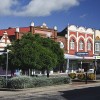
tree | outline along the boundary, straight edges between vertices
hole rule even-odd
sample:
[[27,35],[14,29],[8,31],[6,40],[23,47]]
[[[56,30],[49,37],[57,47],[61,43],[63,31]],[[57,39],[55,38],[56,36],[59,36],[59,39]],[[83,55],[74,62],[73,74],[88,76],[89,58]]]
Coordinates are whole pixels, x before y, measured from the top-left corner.
[[[48,38],[43,39],[45,38],[41,38],[39,42],[39,39],[37,42],[43,46],[44,47],[52,51],[57,57],[57,65],[56,65],[58,70],[59,68],[60,70],[63,66],[64,62],[65,62],[64,57],[64,53],[63,49],[60,48],[60,44],[58,42],[54,42],[54,41]],[[60,68],[60,67],[61,67],[61,68]]]
[[12,45],[7,48],[11,50],[11,52],[9,52],[9,68],[14,70],[15,69],[17,68],[25,70],[32,69],[47,70],[47,77],[49,77],[49,70],[53,68],[62,63],[63,63],[64,59],[64,56],[63,51],[64,50],[60,49],[59,43],[56,42],[52,40],[47,38],[43,38],[41,37],[37,34],[34,35],[30,33],[26,33],[28,34],[23,35],[21,39],[19,40],[15,40],[12,44]]

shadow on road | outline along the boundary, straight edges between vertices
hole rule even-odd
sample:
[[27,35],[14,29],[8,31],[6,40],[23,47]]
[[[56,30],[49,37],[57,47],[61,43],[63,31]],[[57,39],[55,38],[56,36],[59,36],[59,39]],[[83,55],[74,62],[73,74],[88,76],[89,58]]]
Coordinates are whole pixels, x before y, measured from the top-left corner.
[[19,91],[23,91],[20,89],[16,89],[4,88],[0,88],[0,91],[16,91],[14,92]]
[[90,88],[80,89],[76,89],[68,91],[59,91],[62,95],[61,96],[65,98],[67,100],[100,100],[100,87],[88,87]]

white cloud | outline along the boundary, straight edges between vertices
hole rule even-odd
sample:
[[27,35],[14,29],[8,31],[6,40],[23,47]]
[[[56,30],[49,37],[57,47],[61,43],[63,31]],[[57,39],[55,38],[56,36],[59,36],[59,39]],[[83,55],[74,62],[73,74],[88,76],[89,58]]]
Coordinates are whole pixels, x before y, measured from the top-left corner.
[[16,6],[18,4],[17,0],[2,0],[4,1],[1,0],[0,3],[0,15],[11,15],[13,12],[11,8],[12,6]]
[[88,15],[86,14],[84,14],[80,16],[80,18],[84,18]]
[[21,0],[2,0],[4,1],[0,1],[0,15],[8,15],[23,16],[45,16],[49,15],[54,11],[64,10],[68,10],[72,7],[79,5],[79,1],[81,0],[30,0],[28,4],[27,5],[19,6],[21,2]]

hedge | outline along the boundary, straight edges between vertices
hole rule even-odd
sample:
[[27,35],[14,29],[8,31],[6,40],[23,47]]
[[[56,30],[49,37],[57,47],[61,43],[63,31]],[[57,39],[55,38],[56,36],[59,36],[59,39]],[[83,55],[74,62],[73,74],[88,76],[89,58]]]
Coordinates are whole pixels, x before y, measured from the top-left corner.
[[30,88],[37,87],[46,86],[55,85],[62,84],[66,84],[71,82],[70,79],[71,78],[63,77],[51,77],[53,78],[49,77],[51,78],[41,77],[34,77],[24,76],[20,76],[18,77],[14,77],[10,79],[9,79],[7,87],[10,88],[17,89]]
[[0,77],[0,88],[6,87],[6,79],[4,77]]

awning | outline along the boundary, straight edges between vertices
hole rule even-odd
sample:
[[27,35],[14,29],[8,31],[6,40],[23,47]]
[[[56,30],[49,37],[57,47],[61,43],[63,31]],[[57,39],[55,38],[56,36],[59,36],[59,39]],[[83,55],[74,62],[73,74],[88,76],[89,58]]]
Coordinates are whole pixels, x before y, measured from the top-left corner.
[[95,59],[95,57],[85,57],[87,56],[83,57],[77,56],[76,55],[64,54],[64,58],[67,59]]
[[84,57],[84,59],[94,59],[94,57]]
[[83,59],[83,57],[77,56],[76,55],[64,54],[64,58],[67,59]]
[[4,54],[0,52],[0,55]]

